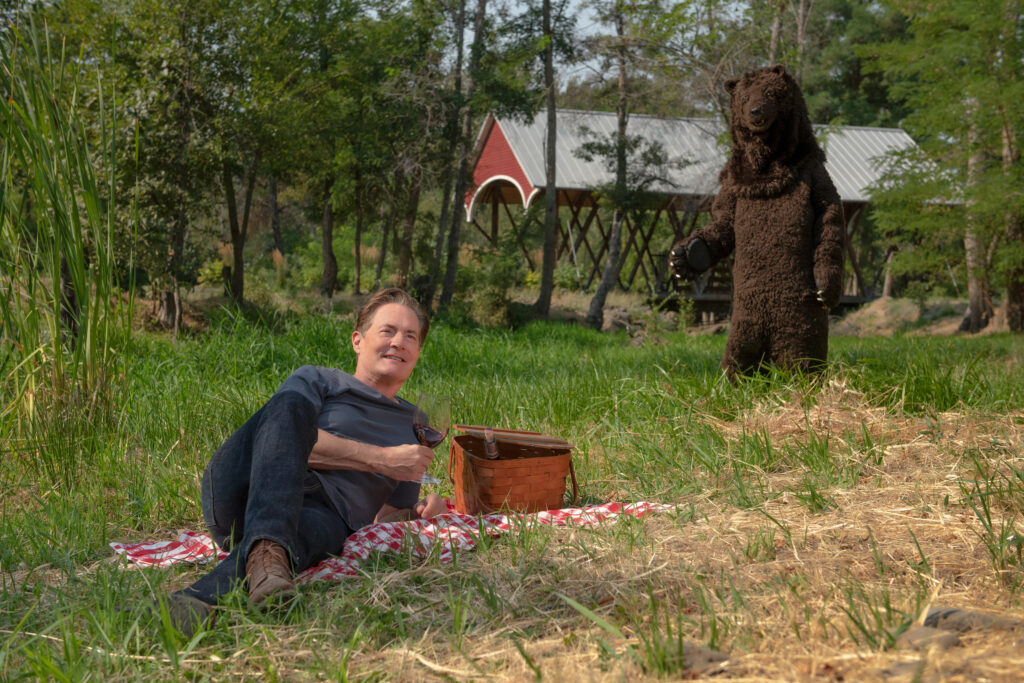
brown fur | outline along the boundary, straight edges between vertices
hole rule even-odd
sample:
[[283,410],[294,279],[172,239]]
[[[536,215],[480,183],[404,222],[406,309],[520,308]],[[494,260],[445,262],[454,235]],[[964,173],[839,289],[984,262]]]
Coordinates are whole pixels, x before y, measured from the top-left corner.
[[[682,247],[697,237],[706,243],[713,263],[736,251],[733,272],[733,308],[729,335],[722,364],[731,377],[769,362],[786,368],[810,371],[822,368],[827,356],[828,334],[827,307],[838,305],[842,284],[845,227],[840,199],[824,166],[825,154],[816,142],[800,88],[783,66],[779,65],[750,72],[725,84],[732,98],[731,121],[732,154],[720,175],[721,189],[712,206],[712,222],[683,241]],[[672,263],[677,272],[686,273],[685,264]]]

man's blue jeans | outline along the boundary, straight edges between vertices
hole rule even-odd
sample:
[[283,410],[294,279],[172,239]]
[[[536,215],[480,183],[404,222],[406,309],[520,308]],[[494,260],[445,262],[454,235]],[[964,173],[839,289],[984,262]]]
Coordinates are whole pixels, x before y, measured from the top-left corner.
[[230,591],[244,578],[247,555],[256,541],[266,539],[282,545],[291,559],[293,571],[297,573],[341,551],[345,540],[352,532],[327,499],[318,478],[305,465],[317,437],[317,409],[308,399],[294,392],[278,392],[216,451],[205,469],[202,481],[202,503],[204,518],[213,538],[221,548],[230,549],[230,555],[214,569],[182,592],[211,604]]

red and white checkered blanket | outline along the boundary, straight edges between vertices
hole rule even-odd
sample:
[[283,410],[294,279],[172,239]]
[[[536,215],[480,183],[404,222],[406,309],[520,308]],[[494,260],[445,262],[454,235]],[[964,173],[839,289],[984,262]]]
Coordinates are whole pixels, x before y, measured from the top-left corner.
[[[440,562],[451,562],[456,552],[475,548],[479,535],[497,536],[511,531],[536,525],[557,526],[575,525],[591,526],[615,520],[622,516],[642,517],[650,513],[676,510],[674,505],[639,502],[629,504],[615,503],[526,514],[494,514],[478,517],[456,513],[449,502],[449,513],[426,520],[373,524],[362,528],[347,539],[340,557],[332,557],[302,572],[297,578],[299,582],[325,579],[332,580],[358,575],[360,566],[373,552],[396,553],[408,549],[418,558],[427,557],[439,544],[438,555]],[[208,535],[184,530],[177,540],[135,544],[109,543],[116,553],[125,555],[128,560],[142,566],[166,566],[181,562],[205,562],[224,559],[228,554],[219,549]]]

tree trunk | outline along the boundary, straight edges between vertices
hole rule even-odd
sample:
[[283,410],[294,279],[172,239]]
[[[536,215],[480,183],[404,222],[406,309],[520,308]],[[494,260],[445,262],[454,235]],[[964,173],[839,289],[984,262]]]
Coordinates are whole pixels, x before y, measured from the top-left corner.
[[453,201],[454,207],[450,231],[448,237],[447,259],[444,282],[438,306],[443,309],[449,306],[454,294],[458,264],[461,225],[464,220],[465,212],[464,194],[467,183],[469,150],[472,136],[473,114],[472,99],[484,49],[484,37],[483,32],[487,0],[478,0],[477,8],[474,24],[474,41],[471,47],[465,101],[461,113],[461,131],[458,145],[457,168]]
[[162,328],[173,330],[177,340],[181,327],[182,319],[182,307],[179,291],[179,278],[182,270],[181,263],[185,250],[188,228],[188,218],[186,206],[182,204],[174,221],[170,243],[169,254],[170,260],[168,270],[169,283],[166,289],[160,291],[155,295],[158,301],[157,314],[158,321]]
[[169,290],[163,291],[158,294],[157,320],[162,328],[173,330],[177,339],[181,325],[182,314],[180,300],[176,287]]
[[231,170],[229,162],[225,160],[222,165],[222,179],[228,211],[229,230],[232,247],[232,266],[229,292],[233,302],[237,305],[241,305],[244,300],[244,263],[243,258],[252,199],[255,183],[256,169],[257,163],[253,163],[248,175],[244,200],[243,214],[241,222],[239,220]]
[[796,13],[796,25],[797,33],[796,37],[797,57],[797,64],[794,76],[797,83],[802,85],[802,76],[804,69],[804,63],[807,39],[806,31],[810,13],[813,5],[813,0],[799,0]]
[[353,293],[357,295],[361,294],[361,243],[364,226],[365,211],[365,207],[363,199],[363,190],[361,169],[357,166],[355,170],[355,181],[356,185],[355,206],[354,251],[354,264]]
[[227,293],[235,304],[242,304],[242,293],[238,288],[236,273],[238,269],[237,256],[241,250],[239,243],[237,208],[232,175],[228,161],[224,160],[222,164],[222,188],[224,192],[227,206],[229,235],[232,246],[232,269],[223,273],[230,276],[225,281]]
[[256,178],[257,163],[254,161],[249,171],[245,192],[242,217],[237,233],[237,239],[233,237],[233,263],[234,269],[233,273],[232,290],[237,293],[236,303],[243,304],[244,284],[244,248],[247,241],[248,226],[251,213],[251,207]]
[[[967,202],[967,218],[964,239],[966,265],[968,285],[968,308],[959,329],[966,332],[977,332],[987,325],[993,313],[984,265],[984,246],[978,232],[978,220],[971,212],[975,200],[969,196]],[[971,151],[971,155],[968,160],[968,192],[972,193],[978,185],[984,159],[984,152],[980,144],[976,123],[972,120],[968,134],[968,141]]]
[[337,287],[338,264],[333,249],[333,223],[332,192],[334,177],[330,176],[325,182],[323,197],[323,209],[321,227],[321,234],[323,265],[323,272],[321,280],[320,290],[329,301]]
[[[1010,332],[1019,333],[1024,332],[1024,262],[1018,261],[1010,266],[1006,274],[1007,282],[1006,303],[1007,321]],[[1019,250],[1024,249],[1024,227],[1020,215],[1014,214],[1007,217],[1006,234],[1008,248]]]
[[[426,292],[424,294],[422,304],[426,310],[431,311],[439,280],[444,246],[449,226],[449,208],[452,202],[452,185],[455,174],[459,129],[458,120],[459,108],[450,106],[447,116],[446,126],[449,155],[448,162],[444,175],[441,212],[436,235],[434,257],[431,265]],[[455,17],[456,57],[454,71],[453,92],[457,99],[462,93],[462,69],[464,52],[465,0],[460,0]]]
[[269,197],[271,212],[271,224],[274,248],[281,254],[284,254],[283,236],[281,231],[280,208],[278,201],[278,187],[276,174],[272,174],[269,180]]
[[[616,146],[616,202],[622,202],[626,191],[626,151],[628,116],[627,108],[626,71],[627,67],[624,17],[621,11],[617,11],[615,17],[617,41],[616,54],[618,70],[618,92]],[[599,330],[603,324],[603,309],[607,296],[615,285],[621,266],[621,243],[624,213],[620,205],[614,208],[607,258],[600,282],[590,304],[586,319],[586,324]]]
[[881,294],[882,298],[890,298],[893,296],[894,280],[891,265],[895,255],[895,249],[890,248],[885,258],[884,275],[882,290]]
[[545,317],[549,313],[554,284],[554,278],[558,216],[557,200],[556,159],[557,125],[553,63],[553,39],[551,23],[551,0],[543,0],[543,30],[546,41],[546,47],[544,51],[544,79],[546,91],[547,134],[546,138],[545,161],[546,182],[545,197],[544,235],[540,293],[534,305],[535,312]]
[[399,258],[397,280],[397,286],[404,289],[408,286],[409,274],[412,264],[412,248],[422,182],[422,167],[416,166],[411,173],[410,184],[405,214],[403,218],[400,244],[399,249]]
[[768,62],[770,66],[777,62],[777,56],[778,46],[780,39],[782,16],[785,10],[785,2],[780,0],[777,5],[775,14],[773,18],[769,47]]
[[[1013,261],[1006,273],[1007,286],[1006,299],[1006,310],[1008,327],[1011,332],[1018,333],[1024,332],[1024,257]],[[1002,128],[1003,150],[1003,173],[1009,177],[1020,160],[1020,154],[1016,142],[1016,131],[1004,110],[1004,123]],[[1008,212],[1005,221],[1006,248],[1024,254],[1024,223],[1020,214],[1016,212]]]
[[595,329],[600,329],[603,325],[603,309],[608,295],[614,287],[621,265],[621,240],[624,215],[621,209],[614,209],[607,258],[596,292],[590,303],[585,321],[587,325]]
[[[436,233],[434,253],[429,272],[429,277],[426,290],[423,296],[422,304],[427,311],[431,310],[438,285],[442,259],[444,252],[445,237],[447,236],[448,216],[450,210],[453,188],[453,175],[450,164],[445,174],[442,193],[442,203],[438,228]],[[454,141],[451,149],[455,148]]]
[[398,200],[397,195],[389,207],[386,213],[386,217],[382,223],[381,232],[381,239],[375,276],[374,290],[381,288],[383,270],[387,254],[388,243],[391,236],[394,223],[397,211]]

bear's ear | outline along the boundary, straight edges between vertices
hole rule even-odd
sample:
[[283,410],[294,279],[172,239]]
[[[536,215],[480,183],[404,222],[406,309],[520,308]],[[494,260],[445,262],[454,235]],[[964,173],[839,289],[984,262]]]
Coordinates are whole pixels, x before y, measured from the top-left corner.
[[738,78],[728,79],[724,84],[725,89],[731,96],[739,82]]
[[782,63],[777,63],[770,68],[771,71],[779,75],[786,75],[786,68]]

